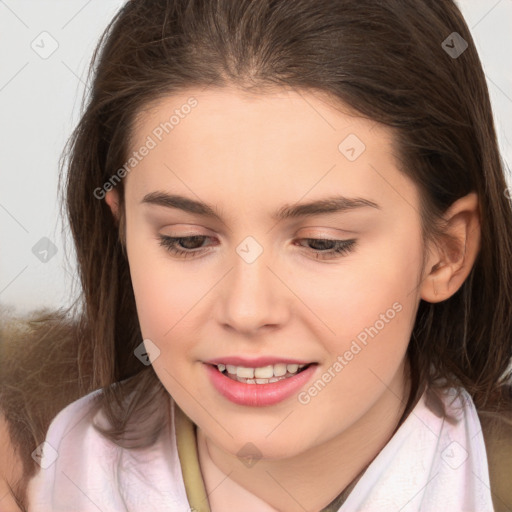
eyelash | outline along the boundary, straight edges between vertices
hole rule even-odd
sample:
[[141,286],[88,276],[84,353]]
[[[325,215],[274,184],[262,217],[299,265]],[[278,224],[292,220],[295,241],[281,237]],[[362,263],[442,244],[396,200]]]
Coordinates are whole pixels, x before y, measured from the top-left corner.
[[[320,239],[310,238],[303,238],[302,240],[309,242],[325,242],[334,244],[334,248],[327,251],[312,249],[314,252],[317,259],[328,259],[339,258],[349,253],[353,250],[356,243],[356,239],[346,240]],[[176,247],[177,243],[184,240],[191,241],[199,239],[205,239],[210,237],[202,235],[183,237],[171,237],[163,235],[159,235],[160,245],[164,247],[168,252],[177,257],[185,259],[189,257],[194,257],[194,254],[199,254],[204,251],[191,249],[185,250]]]

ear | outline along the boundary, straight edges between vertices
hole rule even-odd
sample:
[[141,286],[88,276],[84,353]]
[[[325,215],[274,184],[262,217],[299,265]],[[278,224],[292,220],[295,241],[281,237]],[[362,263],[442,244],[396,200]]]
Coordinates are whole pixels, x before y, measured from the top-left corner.
[[455,201],[444,215],[446,225],[445,232],[447,236],[437,241],[427,260],[422,283],[420,289],[420,297],[426,301],[433,303],[444,301],[454,294],[462,285],[473,267],[479,251],[481,235],[480,214],[477,194],[473,192]]
[[118,238],[121,245],[125,254],[126,246],[125,217],[124,213],[120,207],[120,199],[119,194],[117,189],[113,189],[106,192],[105,196],[105,200],[111,211],[118,228]]
[[117,189],[113,189],[106,192],[105,196],[105,200],[108,205],[109,206],[116,221],[119,221],[119,195]]

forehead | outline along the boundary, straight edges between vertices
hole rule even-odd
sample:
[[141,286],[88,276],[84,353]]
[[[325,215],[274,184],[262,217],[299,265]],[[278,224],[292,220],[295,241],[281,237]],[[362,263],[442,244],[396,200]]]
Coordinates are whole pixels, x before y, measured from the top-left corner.
[[191,89],[159,99],[149,104],[138,113],[134,124],[132,142],[136,145],[151,133],[159,141],[171,134],[176,145],[180,146],[184,139],[189,143],[192,130],[195,145],[207,148],[217,144],[222,150],[233,149],[236,143],[243,143],[244,148],[259,142],[259,154],[277,152],[292,146],[296,155],[303,148],[305,152],[317,147],[334,149],[337,154],[339,139],[344,134],[356,134],[362,139],[379,139],[379,147],[384,149],[382,143],[387,146],[393,143],[391,131],[372,120],[364,119],[348,106],[319,91],[302,91],[283,88],[262,94],[249,93],[232,87],[207,89]]
[[411,186],[405,176],[397,170],[392,130],[373,121],[360,117],[346,105],[332,101],[325,95],[309,91],[283,90],[262,94],[249,94],[236,89],[191,89],[160,99],[141,111],[134,124],[130,154],[146,146],[152,147],[127,176],[127,190],[140,198],[156,190],[176,190],[206,197],[222,203],[227,199],[247,199],[252,207],[273,201],[277,205],[283,203],[284,195],[289,202],[297,201],[306,195],[311,199],[333,192],[356,196],[366,193],[378,202],[391,194],[396,198],[397,190]]

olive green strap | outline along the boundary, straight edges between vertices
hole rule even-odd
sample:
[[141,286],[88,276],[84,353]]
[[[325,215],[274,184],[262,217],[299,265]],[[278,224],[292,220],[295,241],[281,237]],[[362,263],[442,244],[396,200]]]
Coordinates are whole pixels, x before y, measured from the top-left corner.
[[498,416],[491,413],[478,412],[487,453],[492,499],[495,512],[512,512],[512,420],[507,420],[502,415]]
[[210,512],[209,504],[204,483],[200,469],[196,441],[195,425],[178,406],[174,401],[175,426],[176,432],[176,440],[182,473],[188,501],[192,512]]

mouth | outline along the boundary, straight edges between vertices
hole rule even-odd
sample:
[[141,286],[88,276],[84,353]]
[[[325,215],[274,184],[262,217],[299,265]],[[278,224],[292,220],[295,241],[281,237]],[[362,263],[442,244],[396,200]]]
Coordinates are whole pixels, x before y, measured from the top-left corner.
[[268,384],[294,377],[316,363],[302,364],[288,363],[281,363],[253,368],[220,363],[211,365],[225,376],[235,381],[246,384],[253,384],[257,385]]
[[250,360],[237,357],[227,357],[223,359],[211,360],[204,365],[212,387],[225,398],[238,405],[254,407],[272,406],[292,397],[311,381],[318,372],[318,362],[309,363],[303,360],[289,360],[278,358],[263,358]]

